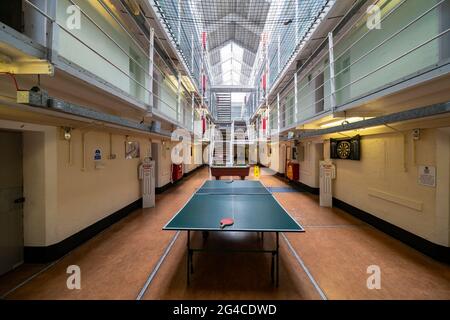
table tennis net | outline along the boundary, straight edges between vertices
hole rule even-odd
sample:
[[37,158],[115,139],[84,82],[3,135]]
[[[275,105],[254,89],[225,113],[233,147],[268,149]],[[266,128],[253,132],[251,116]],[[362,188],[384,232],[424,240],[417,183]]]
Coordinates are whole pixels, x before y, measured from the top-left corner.
[[270,193],[266,188],[262,187],[248,186],[250,187],[203,187],[197,191],[197,195],[269,195]]

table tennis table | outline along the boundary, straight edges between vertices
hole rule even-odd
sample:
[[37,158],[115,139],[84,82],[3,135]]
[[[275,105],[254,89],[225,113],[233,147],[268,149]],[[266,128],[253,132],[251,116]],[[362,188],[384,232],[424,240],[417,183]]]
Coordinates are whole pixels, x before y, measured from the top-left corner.
[[[303,227],[295,221],[262,183],[256,180],[207,180],[192,196],[178,213],[164,226],[162,230],[170,230],[187,231],[187,280],[188,286],[190,281],[190,273],[193,273],[193,252],[210,251],[203,248],[192,248],[191,243],[191,231],[202,231],[205,242],[209,232],[258,232],[263,240],[264,233],[275,233],[275,248],[268,250],[252,250],[252,252],[260,252],[272,255],[271,268],[271,280],[278,287],[279,279],[279,232],[304,232]],[[234,224],[221,228],[220,221],[225,218],[230,218],[234,219]],[[240,252],[249,252],[246,250],[233,250]]]

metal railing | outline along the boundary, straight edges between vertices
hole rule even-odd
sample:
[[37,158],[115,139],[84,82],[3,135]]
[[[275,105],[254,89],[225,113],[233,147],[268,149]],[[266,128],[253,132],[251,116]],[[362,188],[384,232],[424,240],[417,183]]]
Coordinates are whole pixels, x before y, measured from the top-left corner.
[[[153,105],[150,99],[155,100],[170,110],[175,112],[176,116],[166,115],[176,123],[186,127],[179,119],[181,107],[173,103],[162,98],[162,95],[154,93],[157,91],[163,91],[169,95],[173,95],[173,87],[167,85],[167,82],[159,81],[150,73],[147,65],[152,59],[135,37],[128,32],[127,28],[114,14],[102,0],[97,0],[104,12],[115,22],[123,36],[130,41],[128,44],[132,44],[134,50],[139,52],[145,63],[141,62],[125,48],[107,31],[93,18],[73,0],[65,0],[67,4],[76,6],[80,8],[80,12],[95,28],[102,35],[115,47],[117,47],[123,56],[139,70],[144,76],[144,80],[138,80],[131,74],[130,70],[126,70],[112,61],[106,54],[95,48],[82,39],[82,35],[77,35],[59,22],[57,17],[53,17],[28,0],[23,1],[40,14],[59,30],[61,30],[89,51],[96,57],[118,72],[126,79],[127,79],[144,93],[144,99],[133,94],[130,87],[128,90],[117,87],[119,91],[125,92],[126,94],[143,103]],[[150,81],[157,85],[158,89],[153,91],[149,90],[147,85]],[[170,68],[165,59],[156,51],[153,52],[160,57],[160,61],[168,68]],[[156,72],[164,73],[163,68],[155,63],[153,65]],[[99,77],[115,86],[108,77]],[[150,39],[145,35],[146,45],[150,46]],[[188,128],[193,130],[192,123]],[[58,5],[61,5],[62,1],[58,1]],[[175,88],[176,95],[179,88]],[[138,28],[139,27],[136,22],[132,19]],[[84,67],[75,63],[82,68]],[[123,6],[122,9],[127,10]],[[189,101],[188,105],[192,105]],[[167,54],[168,58],[171,55]],[[183,96],[182,99],[187,99]],[[197,104],[200,102],[196,100]],[[62,54],[61,57],[65,58]]]
[[[413,62],[408,68],[402,69],[402,73],[393,75],[390,80],[380,73],[403,62],[408,58],[414,59],[414,54],[426,54],[430,51],[425,48],[448,36],[450,29],[444,29],[418,38],[420,28],[425,28],[430,21],[419,23],[428,17],[433,21],[432,13],[439,13],[439,8],[446,0],[442,0],[435,3],[429,1],[427,7],[419,12],[406,22],[391,32],[377,29],[368,29],[354,41],[346,46],[345,41],[355,34],[355,28],[366,15],[360,17],[348,28],[342,34],[337,35],[334,49],[340,51],[335,60],[335,66],[342,65],[339,69],[335,67],[336,90],[332,93],[330,86],[332,80],[329,76],[328,50],[324,50],[317,60],[306,68],[299,68],[300,73],[297,80],[297,95],[298,105],[280,109],[280,120],[286,119],[280,123],[280,130],[282,131],[332,111],[330,101],[334,93],[337,97],[339,102],[337,107],[347,104],[376,89],[390,84],[407,76],[426,71],[430,68],[436,67],[441,62],[447,61],[449,57],[439,57],[438,62],[430,60],[427,64],[417,68]],[[358,44],[375,32],[385,32],[381,40],[370,42],[374,45],[370,47],[365,46],[360,55],[356,57],[352,55],[347,65],[343,63],[344,58],[348,58],[348,54],[351,50],[355,51]],[[405,4],[413,4],[413,0],[403,0],[383,15],[380,24],[391,22],[396,18],[395,13],[403,9]],[[405,47],[397,48],[392,47],[393,41],[398,41],[406,32],[414,27],[415,35],[414,42]],[[389,47],[389,59],[382,61],[375,54],[380,50],[388,50]],[[359,87],[360,94],[354,95],[345,94],[345,91],[350,91],[355,88]],[[294,108],[294,113],[298,115],[294,122],[290,121],[292,117],[292,108]],[[289,95],[294,89],[282,91],[283,96]],[[344,80],[343,76],[348,73],[352,73],[352,77]],[[323,83],[317,83],[318,76],[323,76]],[[323,109],[316,110],[316,106],[323,104]],[[275,113],[270,117],[278,117]],[[320,98],[315,97],[318,92]],[[372,66],[367,62],[373,62]],[[369,81],[375,81],[374,85]]]

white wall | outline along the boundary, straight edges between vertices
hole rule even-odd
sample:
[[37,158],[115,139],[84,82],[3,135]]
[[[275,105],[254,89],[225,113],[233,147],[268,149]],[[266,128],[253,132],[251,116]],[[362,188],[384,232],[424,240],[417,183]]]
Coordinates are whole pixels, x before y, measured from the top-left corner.
[[[149,93],[144,89],[149,87],[149,76],[142,70],[148,70],[148,60],[143,53],[126,34],[119,25],[103,8],[98,1],[75,0],[74,2],[91,18],[115,41],[110,39],[81,12],[81,29],[69,29],[70,33],[82,40],[84,44],[64,30],[60,28],[59,33],[58,53],[65,58],[138,99],[145,103],[149,104]],[[67,8],[73,4],[67,0],[57,0],[57,22],[67,28],[67,21],[70,16],[67,12]],[[131,62],[129,56],[138,61],[141,67],[131,60],[142,79],[131,74],[130,69]]]
[[190,172],[199,167],[202,163],[202,144],[192,144],[192,153],[190,159],[190,163],[188,164],[184,164],[184,173],[186,173]]
[[[450,140],[448,132],[435,129],[421,130],[421,139],[414,143],[410,137],[404,146],[403,135],[396,133],[382,134],[370,136],[364,136],[361,141],[361,161],[334,160],[337,170],[337,176],[333,184],[333,191],[334,197],[386,221],[440,245],[449,246],[449,206],[448,202],[449,180],[449,164]],[[419,185],[418,180],[418,165],[436,166],[438,180],[436,188]]]
[[[86,156],[85,167],[83,171],[82,142],[82,131],[76,129],[72,131],[71,148],[68,141],[63,139],[62,129],[58,127],[37,125],[12,121],[0,120],[0,128],[17,130],[23,132],[23,166],[24,196],[27,200],[24,204],[24,246],[48,246],[59,242],[137,200],[141,197],[140,192],[140,182],[138,178],[138,165],[143,157],[150,154],[150,138],[139,136],[127,138],[131,141],[139,141],[141,158],[125,160],[125,146],[126,136],[119,134],[112,134],[112,153],[116,154],[116,159],[112,160],[108,158],[110,151],[110,134],[105,131],[96,131],[92,129],[85,129],[85,144]],[[95,169],[94,158],[94,151],[98,148],[102,150],[102,157],[103,169]]]
[[321,149],[323,148],[322,143],[315,141],[308,141],[303,143],[298,147],[304,149],[300,152],[303,152],[303,160],[299,160],[299,181],[302,183],[314,188],[319,188],[319,161],[323,160],[323,153]]
[[[72,160],[70,160],[69,143],[59,136],[58,141],[58,193],[58,207],[56,243],[115,212],[140,198],[140,182],[138,178],[138,166],[144,157],[151,154],[150,149],[150,140],[146,138],[129,136],[127,140],[140,142],[140,158],[132,159],[125,159],[125,147],[126,137],[122,135],[112,134],[112,152],[116,155],[116,159],[112,160],[108,159],[110,151],[110,136],[108,132],[90,131],[85,132],[86,167],[82,171],[82,133],[79,129],[72,132]],[[104,169],[95,169],[94,153],[95,149],[101,149]]]
[[153,140],[152,151],[153,155],[153,159],[157,162],[157,173],[155,176],[156,183],[156,187],[162,187],[166,185],[171,182],[171,168],[172,164],[171,157],[172,143],[168,140]]
[[57,215],[57,132],[56,127],[31,124],[6,120],[0,120],[0,128],[14,130],[23,132],[23,194],[26,199],[23,210],[24,214],[24,246],[43,246],[53,242],[56,237]]
[[[280,150],[281,146],[280,143],[272,143],[270,146],[271,153],[269,157],[270,164],[269,168],[276,172],[280,172]],[[265,150],[266,149],[263,149],[263,153]]]
[[[420,140],[414,142],[412,138],[412,130],[397,132],[388,131],[362,136],[361,143],[361,161],[332,159],[336,166],[336,178],[333,183],[333,196],[338,199],[432,242],[449,247],[450,231],[450,127],[437,129],[421,129],[421,135]],[[314,188],[319,188],[319,161],[330,158],[329,145],[329,140],[324,141],[318,138],[301,141],[298,152],[303,148],[303,160],[299,159],[300,169],[300,182]],[[418,170],[420,165],[435,166],[437,171],[436,188],[424,186],[418,183]],[[272,163],[271,168],[277,167]]]

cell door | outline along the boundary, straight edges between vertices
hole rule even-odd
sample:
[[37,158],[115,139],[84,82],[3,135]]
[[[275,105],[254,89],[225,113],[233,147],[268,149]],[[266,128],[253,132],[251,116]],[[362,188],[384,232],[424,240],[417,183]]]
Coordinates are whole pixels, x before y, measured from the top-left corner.
[[281,145],[280,150],[279,160],[279,164],[280,168],[279,167],[279,172],[285,174],[286,170],[286,154],[287,148],[286,150],[286,145]]
[[286,148],[286,152],[285,169],[285,175],[287,175],[288,169],[288,164],[292,159],[292,150],[290,146],[287,146]]
[[23,180],[22,157],[22,134],[16,132],[0,131],[0,203],[0,275],[5,273],[13,269],[23,263],[23,201]]

